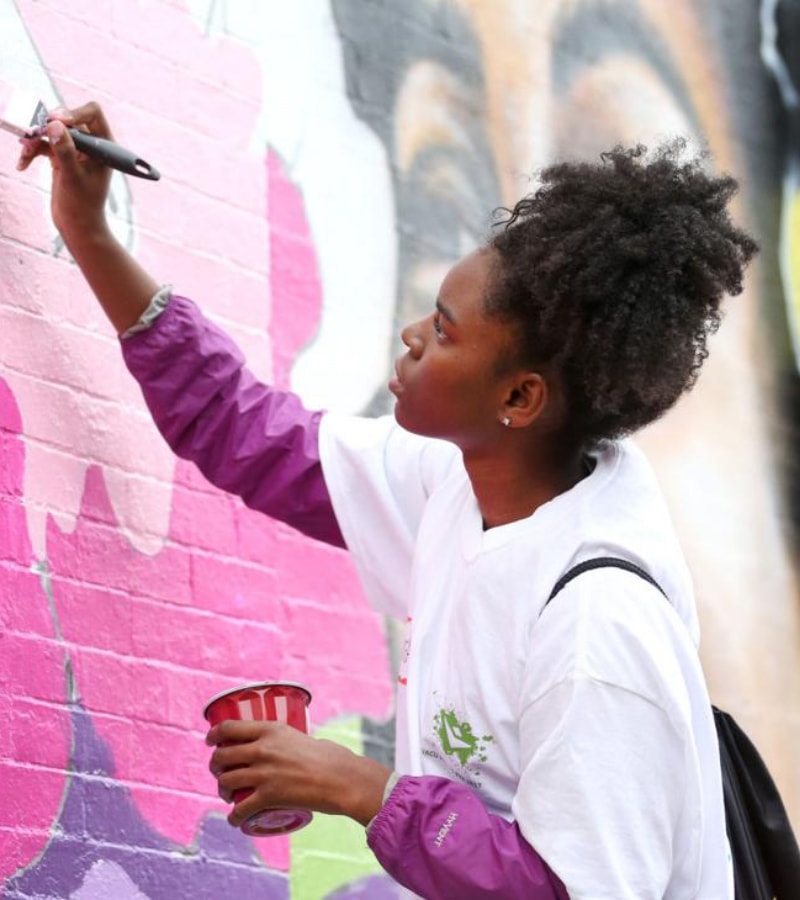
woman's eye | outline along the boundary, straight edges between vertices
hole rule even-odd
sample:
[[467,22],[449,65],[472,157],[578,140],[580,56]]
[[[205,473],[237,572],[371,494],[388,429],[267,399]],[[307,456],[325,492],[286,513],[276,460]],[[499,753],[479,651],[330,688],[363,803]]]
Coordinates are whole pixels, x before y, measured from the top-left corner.
[[438,311],[433,314],[433,328],[435,333],[437,337],[444,337],[445,333],[441,323],[441,315]]

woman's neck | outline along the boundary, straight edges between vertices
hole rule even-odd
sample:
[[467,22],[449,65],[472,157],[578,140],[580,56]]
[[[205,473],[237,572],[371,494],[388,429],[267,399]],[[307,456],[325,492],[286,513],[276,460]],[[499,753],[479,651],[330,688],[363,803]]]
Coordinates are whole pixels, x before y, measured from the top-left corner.
[[548,460],[544,454],[529,454],[507,453],[500,457],[496,456],[476,457],[465,454],[464,461],[482,516],[485,530],[527,518],[541,506],[571,488],[590,473],[585,456],[580,450],[567,454],[560,453]]

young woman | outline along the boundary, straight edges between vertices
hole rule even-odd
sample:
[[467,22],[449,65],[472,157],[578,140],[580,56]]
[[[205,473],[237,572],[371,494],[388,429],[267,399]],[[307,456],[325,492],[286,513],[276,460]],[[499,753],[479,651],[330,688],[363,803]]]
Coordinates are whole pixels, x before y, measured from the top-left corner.
[[[235,826],[262,807],[288,806],[350,816],[368,827],[368,842],[387,871],[408,889],[426,898],[732,898],[716,733],[697,652],[698,628],[691,581],[656,482],[640,452],[623,438],[667,411],[697,378],[725,293],[737,294],[755,243],[731,222],[726,207],[737,185],[680,159],[679,145],[647,157],[642,148],[607,153],[598,164],[561,164],[546,170],[538,193],[519,202],[492,239],[451,268],[427,318],[403,329],[406,350],[389,385],[397,400],[394,416],[371,420],[305,411],[298,398],[255,381],[236,347],[187,300],[159,287],[112,237],[103,216],[109,171],[77,155],[64,123],[111,136],[99,106],[53,113],[45,141],[25,145],[19,167],[44,154],[53,162],[53,220],[122,339],[123,353],[162,432],[177,454],[194,460],[213,483],[241,495],[249,505],[352,553],[371,602],[410,624],[398,687],[396,772],[334,744],[274,724],[229,722],[210,729],[211,765],[224,798],[243,788],[255,789],[229,815]],[[576,577],[545,610],[553,585],[577,562],[613,554],[646,569],[669,599],[631,572],[603,567]]]

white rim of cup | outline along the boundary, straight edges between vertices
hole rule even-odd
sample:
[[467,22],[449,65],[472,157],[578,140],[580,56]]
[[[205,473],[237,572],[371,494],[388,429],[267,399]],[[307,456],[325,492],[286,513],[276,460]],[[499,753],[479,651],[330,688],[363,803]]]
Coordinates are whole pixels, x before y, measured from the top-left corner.
[[282,687],[286,687],[295,688],[303,691],[307,696],[306,706],[309,705],[312,699],[312,695],[309,689],[300,683],[288,681],[265,681],[261,682],[249,683],[227,689],[219,693],[208,700],[203,710],[203,715],[207,720],[207,711],[217,701],[230,694],[246,690],[253,690],[261,688]]

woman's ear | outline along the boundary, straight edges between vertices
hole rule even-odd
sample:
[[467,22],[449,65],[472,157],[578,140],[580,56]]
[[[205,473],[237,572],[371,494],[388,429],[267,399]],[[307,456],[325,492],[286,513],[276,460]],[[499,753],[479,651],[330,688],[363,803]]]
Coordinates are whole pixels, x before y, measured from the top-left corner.
[[509,420],[509,427],[516,428],[525,428],[541,418],[546,413],[550,399],[550,393],[547,381],[540,373],[528,372],[518,377],[509,391],[500,417],[502,421]]

